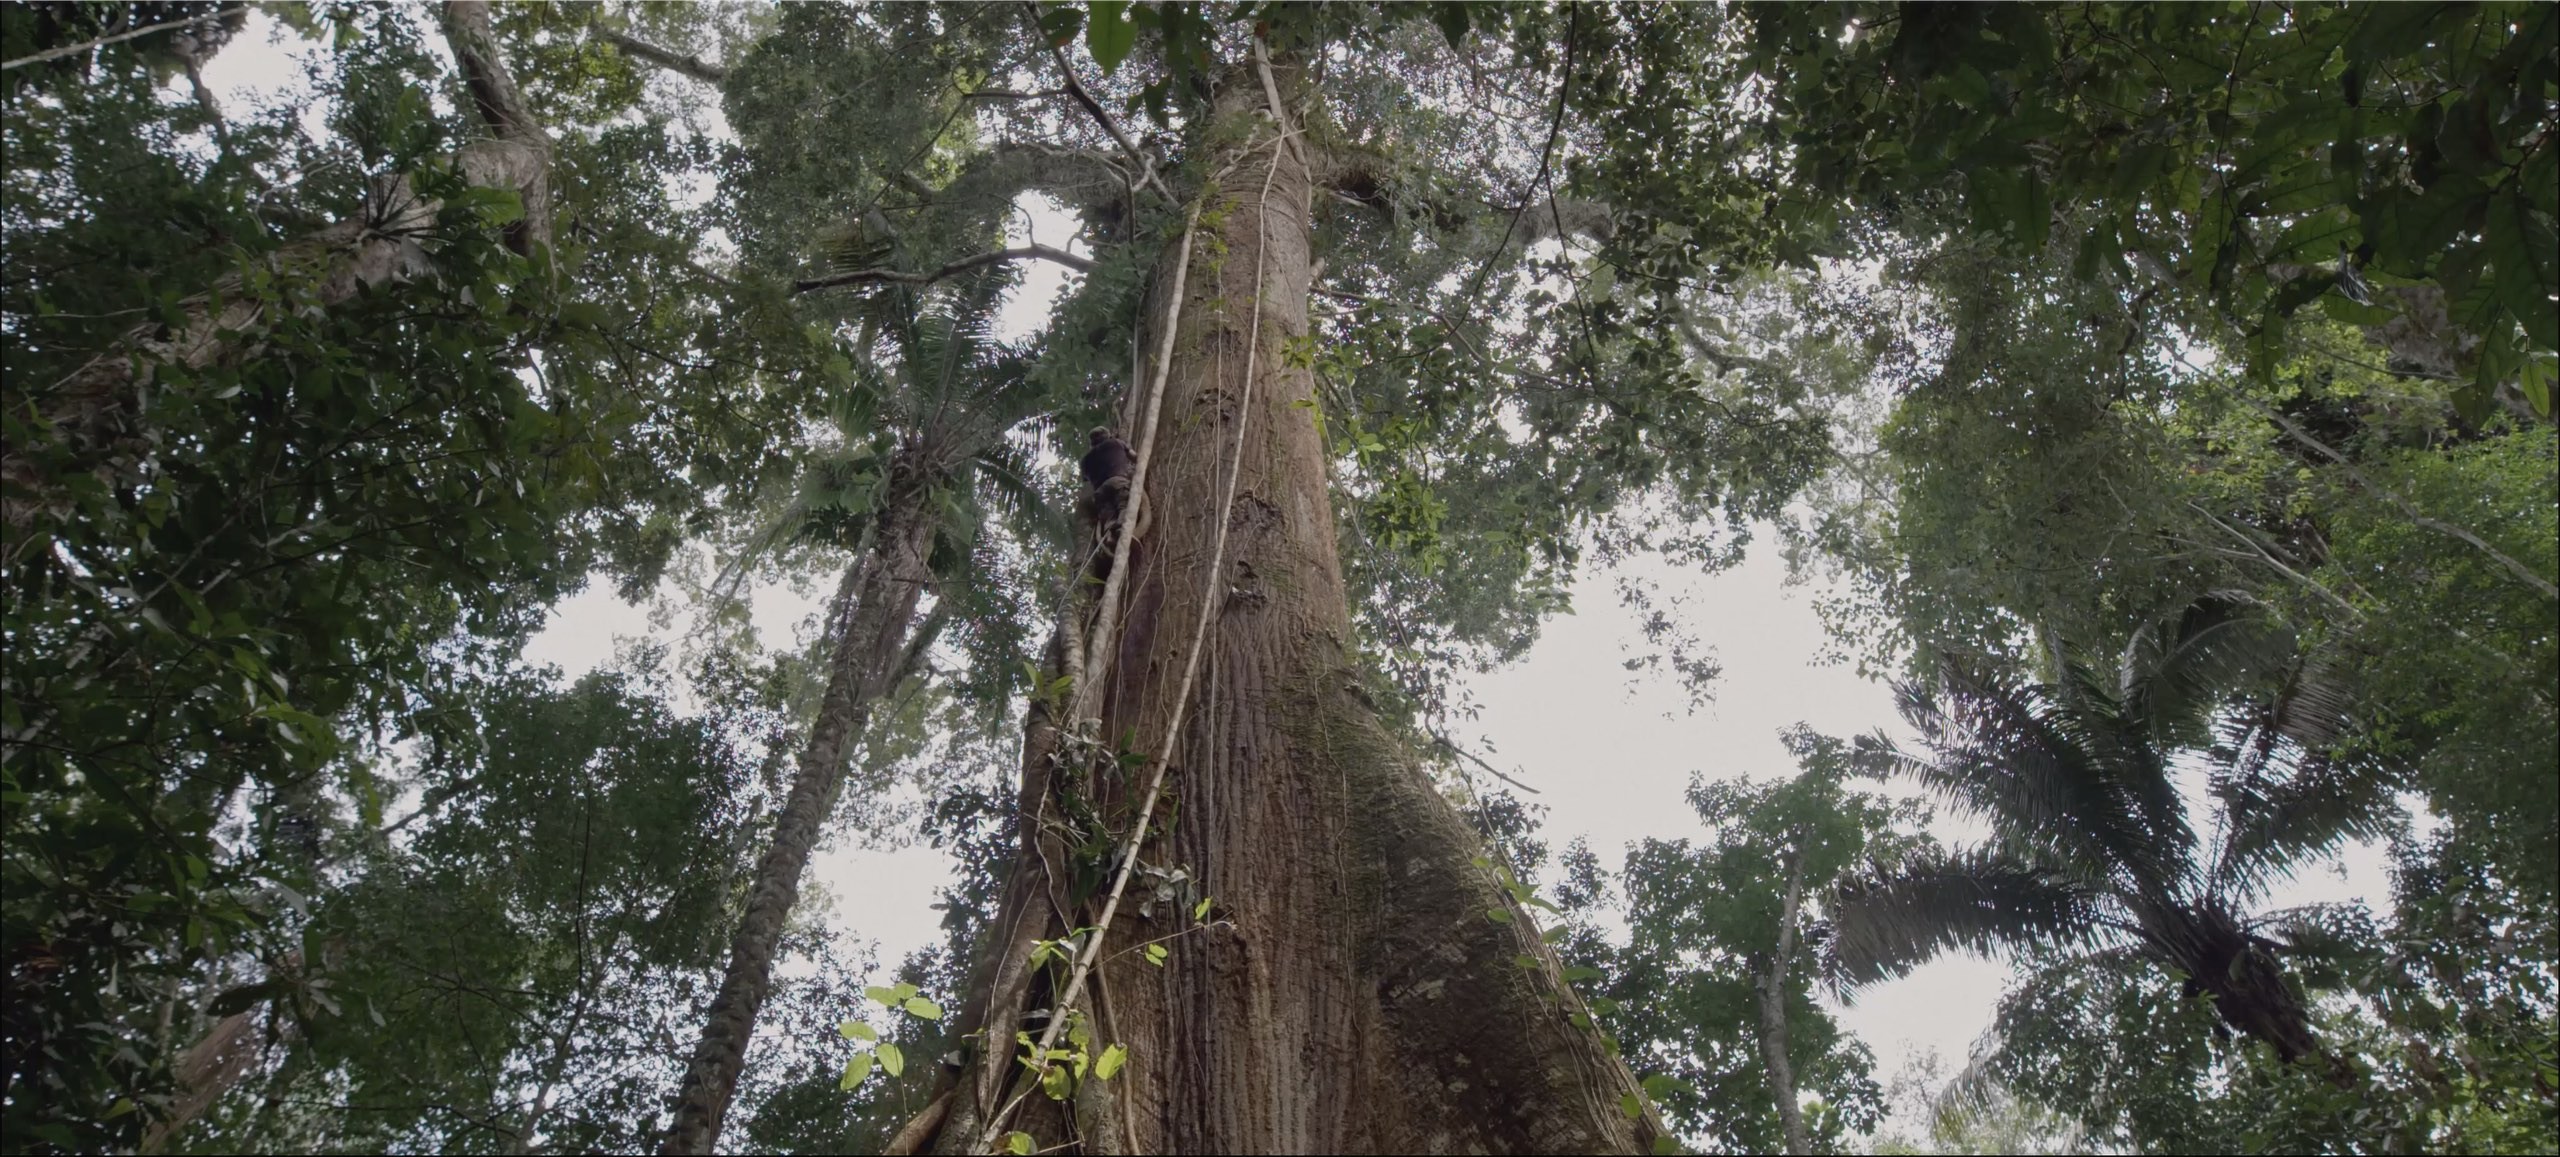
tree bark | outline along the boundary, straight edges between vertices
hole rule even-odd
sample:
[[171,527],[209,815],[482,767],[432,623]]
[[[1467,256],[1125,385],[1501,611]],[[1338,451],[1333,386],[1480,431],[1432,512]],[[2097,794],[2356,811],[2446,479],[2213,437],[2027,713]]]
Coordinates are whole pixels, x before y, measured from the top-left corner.
[[[182,320],[173,327],[151,322],[128,330],[116,345],[49,387],[31,390],[9,401],[53,444],[45,466],[15,443],[0,449],[0,528],[7,532],[6,557],[14,563],[43,538],[36,526],[58,499],[52,476],[67,468],[113,481],[138,475],[158,442],[149,422],[148,399],[159,365],[194,370],[255,357],[263,347],[264,303],[239,292],[243,280],[235,274],[217,281],[216,290],[181,302]],[[443,9],[443,28],[488,136],[463,145],[455,159],[471,185],[513,191],[522,200],[524,215],[507,233],[510,246],[527,255],[550,243],[550,143],[525,105],[499,53],[484,0],[455,0]],[[370,287],[407,282],[433,269],[417,239],[432,229],[441,205],[417,196],[406,174],[378,179],[363,213],[285,246],[264,260],[270,271],[310,281],[309,303],[324,310],[343,304]]]
[[847,763],[869,713],[901,675],[921,593],[930,580],[927,558],[934,527],[920,453],[910,450],[892,467],[887,500],[868,549],[848,570],[831,609],[827,683],[770,847],[761,862],[733,944],[731,958],[676,1098],[675,1115],[661,1150],[669,1154],[714,1152],[745,1061],[745,1051],[770,988],[774,955],[816,840],[837,799]]
[[1811,1153],[1804,1127],[1791,1066],[1786,1015],[1786,976],[1794,951],[1803,880],[1803,853],[1799,848],[1790,857],[1776,950],[1762,976],[1755,978],[1760,1007],[1761,1043],[1788,1155]]
[[[1026,741],[1021,850],[962,1028],[985,1030],[932,1149],[966,1152],[1023,1088],[1014,1035],[1058,980],[1024,961],[1032,941],[1068,935],[1101,906],[1051,833],[1061,793],[1080,789],[1106,824],[1127,826],[1157,760],[1169,761],[1168,798],[1139,860],[1143,868],[1188,871],[1216,918],[1194,923],[1190,902],[1122,908],[1096,975],[1092,1048],[1126,1045],[1126,1070],[1059,1105],[1034,1092],[995,1128],[1032,1132],[1041,1150],[1074,1141],[1086,1152],[1645,1152],[1663,1133],[1627,1071],[1593,1029],[1529,922],[1480,862],[1485,848],[1378,717],[1361,686],[1328,489],[1326,452],[1307,403],[1313,382],[1303,360],[1312,277],[1309,167],[1303,146],[1277,147],[1260,79],[1242,69],[1222,83],[1199,171],[1213,174],[1177,330],[1144,507],[1129,567],[1126,624],[1111,645],[1098,735],[1146,760],[1135,772],[1049,761],[1066,744],[1046,712],[1036,712]],[[1210,625],[1173,751],[1155,751],[1173,718],[1205,601]],[[1129,948],[1151,940],[1171,950],[1162,967]],[[1304,79],[1285,63],[1276,70],[1286,91]]]

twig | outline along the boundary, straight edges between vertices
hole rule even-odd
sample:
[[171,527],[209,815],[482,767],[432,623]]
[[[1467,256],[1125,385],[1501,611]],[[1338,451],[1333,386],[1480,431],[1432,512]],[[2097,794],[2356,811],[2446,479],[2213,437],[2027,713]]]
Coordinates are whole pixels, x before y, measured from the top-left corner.
[[191,15],[181,19],[152,24],[76,44],[59,47],[0,63],[0,72],[24,66],[75,55],[161,31],[185,27],[221,19],[245,10],[250,6],[243,4],[209,13]]
[[1435,731],[1430,733],[1438,746],[1473,763],[1488,773],[1512,785],[1532,794],[1543,794],[1540,790],[1530,786],[1500,771],[1481,758],[1461,747],[1444,735]]
[[1066,89],[1050,89],[1026,91],[1003,89],[981,89],[962,94],[962,100],[1034,100],[1073,95]]
[[883,268],[868,268],[822,278],[795,281],[792,288],[795,294],[854,284],[887,283],[914,285],[927,285],[985,266],[1020,259],[1045,259],[1081,272],[1089,272],[1096,266],[1093,260],[1053,247],[1034,243],[1027,245],[989,252],[961,259],[931,271],[912,272]]
[[[1542,149],[1538,171],[1530,186],[1531,193],[1546,182],[1555,145],[1560,136],[1561,126],[1567,107],[1575,50],[1574,30],[1578,22],[1579,9],[1569,6],[1564,54],[1555,109],[1546,141]],[[1530,204],[1525,202],[1509,219],[1502,237],[1493,251],[1489,253],[1464,292],[1456,300],[1463,304],[1471,303],[1510,240],[1522,217],[1529,211]],[[1549,211],[1553,212],[1551,196]]]
[[[1139,167],[1140,183],[1148,185],[1170,200],[1178,200],[1157,175],[1150,159],[1121,128],[1109,113],[1080,81],[1062,49],[1052,43],[1050,52],[1066,85],[1066,91],[1105,131]],[[1038,28],[1037,7],[1026,2],[1025,10],[1032,24],[1032,34],[1037,42],[1046,42],[1047,38]]]

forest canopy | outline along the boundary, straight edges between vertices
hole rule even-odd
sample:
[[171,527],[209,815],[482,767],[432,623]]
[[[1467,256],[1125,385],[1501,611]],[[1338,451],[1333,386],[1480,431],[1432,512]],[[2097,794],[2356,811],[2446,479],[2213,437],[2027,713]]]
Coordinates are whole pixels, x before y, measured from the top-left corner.
[[[0,589],[0,1029],[8,1151],[1311,1152],[2546,1152],[2560,1147],[2560,106],[2560,6],[2520,3],[1840,4],[1119,2],[416,4],[228,1],[0,5]],[[1801,655],[1872,679],[1894,705],[1852,733],[1757,717],[1792,767],[1696,757],[1680,814],[1621,848],[1546,823],[1576,776],[1497,764],[1477,689],[1614,587],[1633,676],[1702,708],[1728,676],[1696,591],[1770,558],[1815,595],[1825,635]],[[948,856],[937,943],[882,961],[811,864],[846,844],[927,844]],[[1847,1014],[1933,960],[1997,965],[1991,1027],[1962,1059],[1884,1055]],[[527,658],[585,591],[609,592],[652,625],[590,671]],[[2387,869],[2361,902],[2300,898],[2342,856]],[[1606,762],[1617,739],[1560,709],[1519,720]]]

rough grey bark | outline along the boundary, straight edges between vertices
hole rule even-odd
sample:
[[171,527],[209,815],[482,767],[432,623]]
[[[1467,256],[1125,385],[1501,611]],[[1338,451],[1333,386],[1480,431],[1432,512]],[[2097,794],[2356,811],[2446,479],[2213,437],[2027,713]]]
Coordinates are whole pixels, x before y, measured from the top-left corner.
[[[1170,764],[1169,815],[1142,850],[1141,867],[1187,871],[1214,905],[1211,924],[1193,924],[1188,903],[1121,911],[1095,984],[1093,1045],[1125,1044],[1127,1069],[1060,1105],[1033,1091],[1000,1127],[1031,1132],[1041,1149],[1076,1141],[1084,1152],[1644,1152],[1664,1133],[1653,1115],[1621,1108],[1639,1089],[1596,1032],[1572,1023],[1581,1003],[1560,981],[1553,955],[1479,860],[1484,847],[1376,714],[1360,685],[1321,439],[1309,408],[1313,375],[1286,352],[1305,343],[1312,278],[1310,157],[1276,142],[1259,79],[1245,70],[1223,82],[1201,172],[1215,174],[1188,278],[1141,521],[1129,568],[1127,619],[1111,650],[1098,735],[1153,746],[1168,729],[1205,599],[1212,624],[1173,752],[1135,751]],[[931,1149],[966,1152],[1023,1088],[1011,1041],[1058,981],[1024,962],[1030,943],[1091,921],[1051,831],[1061,795],[1075,791],[1107,823],[1128,824],[1146,777],[1082,763],[1046,712],[1036,712],[1026,741],[1021,848],[962,1029],[984,1030]],[[1171,954],[1162,968],[1123,948],[1162,937]],[[1224,512],[1224,566],[1208,574]],[[1280,88],[1294,92],[1304,77],[1283,63]],[[1051,650],[1061,667],[1071,629]]]
[[677,1154],[714,1152],[762,1005],[770,991],[774,956],[815,842],[837,799],[850,755],[872,708],[888,692],[903,670],[921,593],[931,578],[926,558],[934,528],[924,480],[927,474],[911,451],[892,466],[887,498],[869,546],[848,570],[832,605],[827,640],[827,682],[770,847],[762,859],[731,949],[731,958],[676,1097],[674,1117],[661,1152]]
[[1801,848],[1791,855],[1783,900],[1777,947],[1765,972],[1754,980],[1760,1007],[1762,1048],[1788,1154],[1804,1154],[1812,1152],[1804,1127],[1790,1060],[1786,1011],[1786,977],[1796,947],[1796,929],[1802,894],[1803,854]]

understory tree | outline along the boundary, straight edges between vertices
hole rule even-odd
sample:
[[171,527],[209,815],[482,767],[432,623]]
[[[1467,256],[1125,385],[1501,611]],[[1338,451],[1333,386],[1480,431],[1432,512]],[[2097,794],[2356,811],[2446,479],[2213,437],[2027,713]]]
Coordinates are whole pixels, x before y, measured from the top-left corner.
[[[1563,947],[1568,960],[1600,974],[1593,1003],[1599,1017],[1647,1077],[1668,1119],[1690,1143],[1710,1151],[1841,1152],[1853,1134],[1873,1131],[1883,1104],[1870,1055],[1818,1001],[1822,935],[1834,883],[1867,862],[1900,858],[1913,846],[1923,810],[1843,787],[1854,770],[1842,741],[1797,727],[1784,737],[1802,767],[1796,777],[1774,780],[1693,778],[1688,799],[1712,834],[1704,842],[1647,840],[1629,849],[1622,872],[1607,874],[1585,848],[1567,853],[1567,909],[1583,917]],[[1621,895],[1627,942],[1619,947],[1590,920],[1613,891]]]

